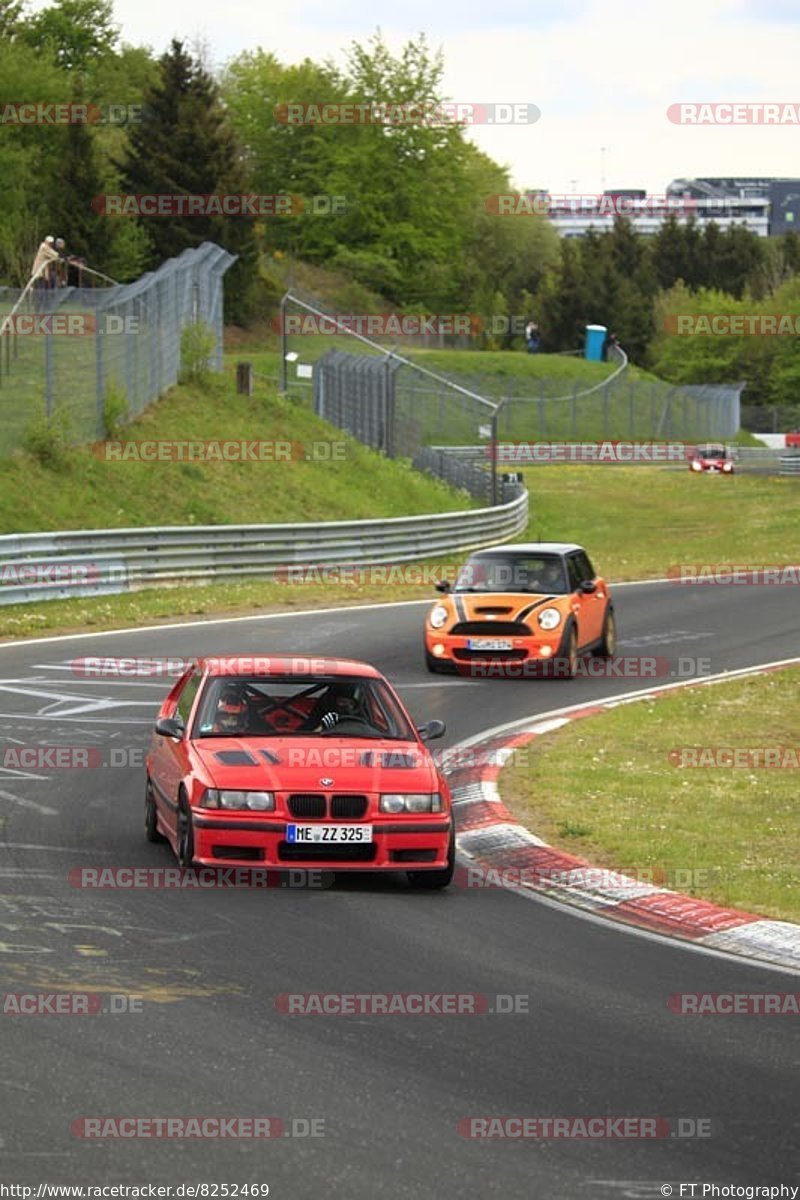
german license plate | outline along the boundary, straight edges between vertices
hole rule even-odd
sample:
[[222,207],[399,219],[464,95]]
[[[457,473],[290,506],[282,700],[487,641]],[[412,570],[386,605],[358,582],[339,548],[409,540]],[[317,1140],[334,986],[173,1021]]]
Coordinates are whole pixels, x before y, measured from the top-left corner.
[[468,639],[468,648],[475,650],[485,650],[500,651],[512,649],[512,641],[507,639],[473,638]]
[[291,844],[312,844],[329,843],[333,844],[350,843],[372,843],[372,825],[352,825],[340,824],[336,825],[318,824],[311,825],[289,824],[287,828],[286,841]]

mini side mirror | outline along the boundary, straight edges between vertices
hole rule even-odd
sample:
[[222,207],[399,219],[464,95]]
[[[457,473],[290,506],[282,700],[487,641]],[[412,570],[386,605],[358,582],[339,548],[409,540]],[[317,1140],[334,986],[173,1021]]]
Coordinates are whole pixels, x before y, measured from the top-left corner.
[[434,586],[436,590],[443,593],[447,593],[451,590],[451,586],[449,582],[445,580],[441,580],[435,582]]
[[591,580],[583,580],[579,586],[579,591],[584,594],[592,594],[597,590],[597,586],[595,582]]

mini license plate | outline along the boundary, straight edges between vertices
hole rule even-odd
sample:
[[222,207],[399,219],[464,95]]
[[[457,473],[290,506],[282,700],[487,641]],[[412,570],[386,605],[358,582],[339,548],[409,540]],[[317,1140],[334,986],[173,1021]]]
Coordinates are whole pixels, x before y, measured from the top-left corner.
[[468,641],[468,648],[475,650],[492,650],[496,651],[509,650],[513,648],[511,640],[503,639],[479,638],[470,638]]

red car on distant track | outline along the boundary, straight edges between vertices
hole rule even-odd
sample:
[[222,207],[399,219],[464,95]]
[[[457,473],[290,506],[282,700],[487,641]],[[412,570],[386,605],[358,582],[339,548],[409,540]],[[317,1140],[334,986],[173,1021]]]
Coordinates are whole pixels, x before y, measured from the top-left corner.
[[354,660],[280,658],[202,658],[182,675],[161,706],[146,764],[145,833],[150,842],[166,838],[183,868],[228,866],[349,870],[406,871],[412,886],[431,889],[448,886],[453,876],[455,852],[454,827],[449,790],[424,742],[446,732],[442,720],[415,728],[396,692],[373,666]]
[[731,475],[734,473],[734,462],[731,454],[722,443],[712,443],[696,446],[694,452],[689,458],[689,470],[694,473],[705,473]]

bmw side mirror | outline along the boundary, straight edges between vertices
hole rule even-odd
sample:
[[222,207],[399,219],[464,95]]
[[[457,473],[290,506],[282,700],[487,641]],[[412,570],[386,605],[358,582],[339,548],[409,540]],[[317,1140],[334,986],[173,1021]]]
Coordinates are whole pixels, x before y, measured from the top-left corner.
[[417,727],[417,731],[421,740],[426,741],[437,739],[443,736],[446,731],[446,724],[441,720],[435,719]]
[[185,728],[182,721],[178,718],[159,718],[155,725],[155,733],[160,736],[178,739],[182,738]]
[[441,581],[436,581],[434,585],[436,590],[443,593],[449,593],[451,586],[449,582],[445,580],[439,580]]

